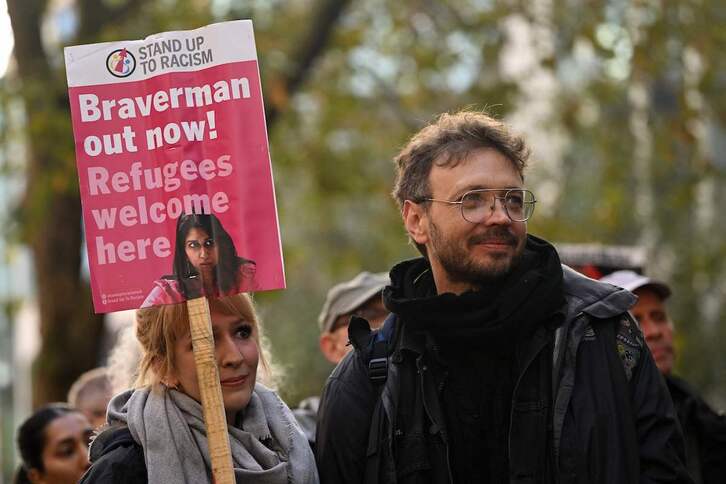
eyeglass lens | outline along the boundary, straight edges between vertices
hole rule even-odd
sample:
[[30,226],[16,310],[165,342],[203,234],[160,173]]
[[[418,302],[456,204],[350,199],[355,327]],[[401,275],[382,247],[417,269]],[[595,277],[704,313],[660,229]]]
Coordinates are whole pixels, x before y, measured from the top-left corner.
[[532,215],[534,208],[534,197],[531,191],[525,190],[482,190],[480,191],[472,191],[465,194],[462,199],[462,215],[468,221],[474,223],[479,223],[487,219],[494,211],[496,204],[496,200],[500,200],[509,218],[514,221],[525,221]]

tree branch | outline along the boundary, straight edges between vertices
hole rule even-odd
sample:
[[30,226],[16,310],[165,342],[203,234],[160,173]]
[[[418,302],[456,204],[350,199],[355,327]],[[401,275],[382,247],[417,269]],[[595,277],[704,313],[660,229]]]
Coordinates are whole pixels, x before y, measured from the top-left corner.
[[350,0],[322,0],[309,24],[310,29],[305,39],[299,44],[299,48],[290,57],[296,61],[292,68],[281,79],[273,80],[273,94],[266,105],[266,117],[268,129],[272,127],[279,116],[287,107],[289,100],[297,91],[308,77],[315,62],[328,44],[333,32]]

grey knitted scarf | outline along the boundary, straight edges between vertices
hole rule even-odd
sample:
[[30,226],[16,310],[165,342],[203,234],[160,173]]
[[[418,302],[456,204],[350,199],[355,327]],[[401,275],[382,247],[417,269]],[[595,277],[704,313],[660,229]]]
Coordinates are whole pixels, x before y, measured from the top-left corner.
[[[111,425],[127,425],[133,438],[143,449],[149,483],[211,483],[211,467],[201,405],[183,393],[159,385],[154,387],[127,391],[118,395],[109,403],[108,420]],[[296,423],[290,410],[274,392],[257,383],[249,403],[242,415],[238,417],[236,426],[228,426],[235,478],[237,483],[262,484],[306,484],[319,482],[313,455],[308,443]]]

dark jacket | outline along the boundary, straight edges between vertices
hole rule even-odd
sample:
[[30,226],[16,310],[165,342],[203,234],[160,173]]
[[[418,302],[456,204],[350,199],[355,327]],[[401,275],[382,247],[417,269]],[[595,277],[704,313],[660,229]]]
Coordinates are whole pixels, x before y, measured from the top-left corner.
[[726,483],[726,416],[717,414],[685,381],[673,375],[667,375],[666,382],[672,398],[682,427],[686,444],[687,466],[697,484],[721,484]]
[[[564,266],[564,322],[556,329],[542,326],[516,349],[520,372],[513,390],[508,445],[510,482],[615,483],[690,482],[684,466],[682,437],[667,389],[642,338],[639,328],[626,311],[636,301],[632,293],[590,280]],[[380,396],[369,380],[367,363],[358,351],[349,354],[331,374],[322,396],[317,437],[317,461],[322,483],[452,483],[447,432],[441,407],[441,381],[422,341],[412,337],[404,321],[397,320],[395,347],[388,368],[388,375]],[[552,358],[552,365],[533,364],[542,358]]]
[[144,484],[148,483],[145,461],[142,447],[134,441],[127,427],[106,428],[94,440],[90,449],[90,460],[93,464],[80,480],[79,484]]

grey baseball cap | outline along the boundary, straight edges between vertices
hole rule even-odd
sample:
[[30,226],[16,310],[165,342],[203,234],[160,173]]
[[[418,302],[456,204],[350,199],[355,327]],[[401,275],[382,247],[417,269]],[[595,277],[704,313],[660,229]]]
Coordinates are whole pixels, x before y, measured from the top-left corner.
[[653,279],[629,270],[619,270],[601,278],[600,281],[621,287],[631,292],[644,287],[650,288],[664,300],[668,298],[671,294],[671,290],[668,285],[663,282]]
[[329,331],[332,327],[335,321],[340,316],[352,312],[377,294],[380,294],[383,288],[391,282],[387,273],[372,273],[363,271],[351,280],[335,285],[329,290],[322,310],[318,318],[318,321],[321,331]]

